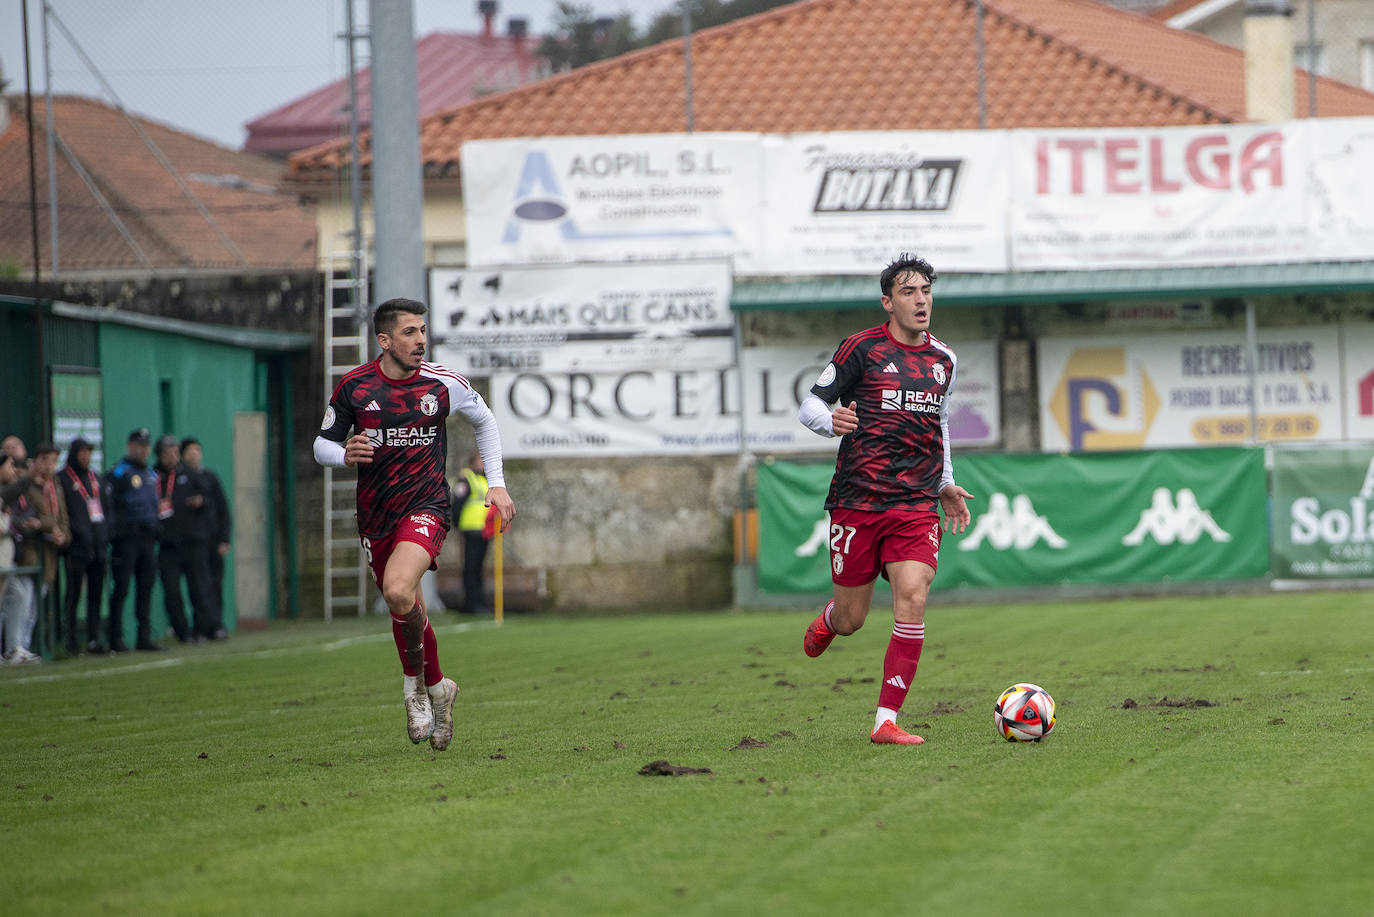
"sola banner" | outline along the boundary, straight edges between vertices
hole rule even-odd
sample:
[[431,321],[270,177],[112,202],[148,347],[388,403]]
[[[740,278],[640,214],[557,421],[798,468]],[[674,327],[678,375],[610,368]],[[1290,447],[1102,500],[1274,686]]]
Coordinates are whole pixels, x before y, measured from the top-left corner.
[[[1075,338],[1046,338],[1037,342],[1042,441],[1044,451],[1094,451],[1242,443],[1250,440],[1249,361],[1244,331],[1181,332]],[[1257,333],[1256,410],[1261,441],[1331,441],[1343,439],[1341,346],[1339,326],[1260,329]]]
[[[1010,219],[1014,270],[1091,270],[1153,266],[1273,263],[1329,259],[1312,241],[1307,218],[1308,121],[1287,123],[1165,128],[1112,128],[1073,130],[1018,130],[1010,132],[1013,169]],[[1333,177],[1337,171],[1353,180],[1358,167],[1344,162],[1333,164]]]
[[430,275],[432,313],[431,335],[437,360],[458,372],[479,377],[498,371],[606,372],[632,369],[725,367],[734,363],[733,322],[730,306],[731,276],[728,261],[663,263],[586,264],[572,266],[475,270],[433,269]]
[[1272,567],[1275,577],[1322,578],[1374,577],[1374,447],[1364,445],[1315,449],[1275,448],[1273,455],[1273,493],[1274,525]]
[[902,250],[915,251],[942,271],[1001,272],[1008,269],[1009,256],[1003,215],[1009,190],[1009,174],[1005,166],[1006,136],[997,132],[871,132],[803,134],[763,137],[766,227],[764,260],[769,271],[788,274],[865,273],[879,269]]
[[739,269],[757,265],[761,224],[760,204],[761,160],[758,134],[637,135],[511,139],[467,142],[461,147],[469,264],[478,266],[566,262],[734,258]]

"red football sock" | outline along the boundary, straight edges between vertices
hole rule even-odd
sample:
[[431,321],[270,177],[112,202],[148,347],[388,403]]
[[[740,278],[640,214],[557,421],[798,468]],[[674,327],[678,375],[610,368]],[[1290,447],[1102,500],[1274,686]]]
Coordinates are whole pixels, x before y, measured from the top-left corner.
[[[417,654],[412,655],[408,648],[408,642],[406,633],[407,625],[406,617],[398,617],[392,613],[391,618],[394,639],[404,674],[412,677],[420,675],[422,658]],[[426,660],[430,651],[426,645],[423,658]],[[423,633],[427,635],[432,633],[427,624]],[[422,638],[425,644],[429,643],[428,636]]]
[[924,641],[924,625],[896,623],[885,656],[883,668],[883,679],[878,706],[900,711],[915,676]]
[[444,678],[439,662],[437,648],[437,641],[431,625],[427,619],[424,631],[424,679],[427,687],[432,687]]

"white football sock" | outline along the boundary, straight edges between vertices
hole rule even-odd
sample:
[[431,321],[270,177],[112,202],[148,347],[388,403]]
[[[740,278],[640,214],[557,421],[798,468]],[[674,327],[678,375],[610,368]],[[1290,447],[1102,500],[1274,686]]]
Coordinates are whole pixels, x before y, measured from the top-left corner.
[[878,707],[873,731],[875,732],[882,726],[884,722],[895,722],[897,715],[897,711],[892,709],[880,706]]
[[420,676],[416,676],[404,675],[404,694],[408,696],[415,693],[419,684]]

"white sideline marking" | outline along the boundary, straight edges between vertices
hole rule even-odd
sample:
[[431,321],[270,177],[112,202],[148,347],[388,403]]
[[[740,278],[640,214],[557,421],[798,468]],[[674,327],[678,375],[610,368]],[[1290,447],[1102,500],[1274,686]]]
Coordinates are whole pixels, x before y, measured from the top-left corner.
[[[232,652],[201,657],[196,661],[203,662],[250,658],[267,658],[313,651],[330,652],[360,643],[392,640],[392,633],[388,631],[341,639],[319,644],[309,644],[288,648],[263,649],[238,653]],[[2,682],[6,684],[26,684],[45,683],[62,679],[103,677],[182,665],[195,657],[188,656],[106,668],[91,669],[81,672],[62,672],[51,674],[37,674]],[[453,634],[491,628],[499,626],[496,621],[479,621],[454,624],[435,628],[436,636],[442,634]]]
[[75,673],[64,672],[55,674],[36,675],[13,679],[9,684],[25,684],[50,682],[62,679],[100,677],[181,665],[185,662],[185,658],[173,658],[144,663],[139,663],[110,668],[96,669]]

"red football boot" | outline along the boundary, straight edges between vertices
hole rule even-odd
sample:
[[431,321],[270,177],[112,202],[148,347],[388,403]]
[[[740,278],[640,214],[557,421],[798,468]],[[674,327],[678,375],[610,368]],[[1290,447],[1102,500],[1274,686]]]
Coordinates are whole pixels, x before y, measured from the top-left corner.
[[[825,615],[824,611],[810,623],[805,633],[803,643],[804,652],[810,657],[817,657],[825,651],[833,640],[836,634],[825,625]],[[833,601],[826,605],[828,610],[833,607]]]
[[876,731],[871,734],[871,743],[879,744],[919,745],[924,743],[924,739],[918,735],[910,734],[903,730],[893,721],[886,721]]

